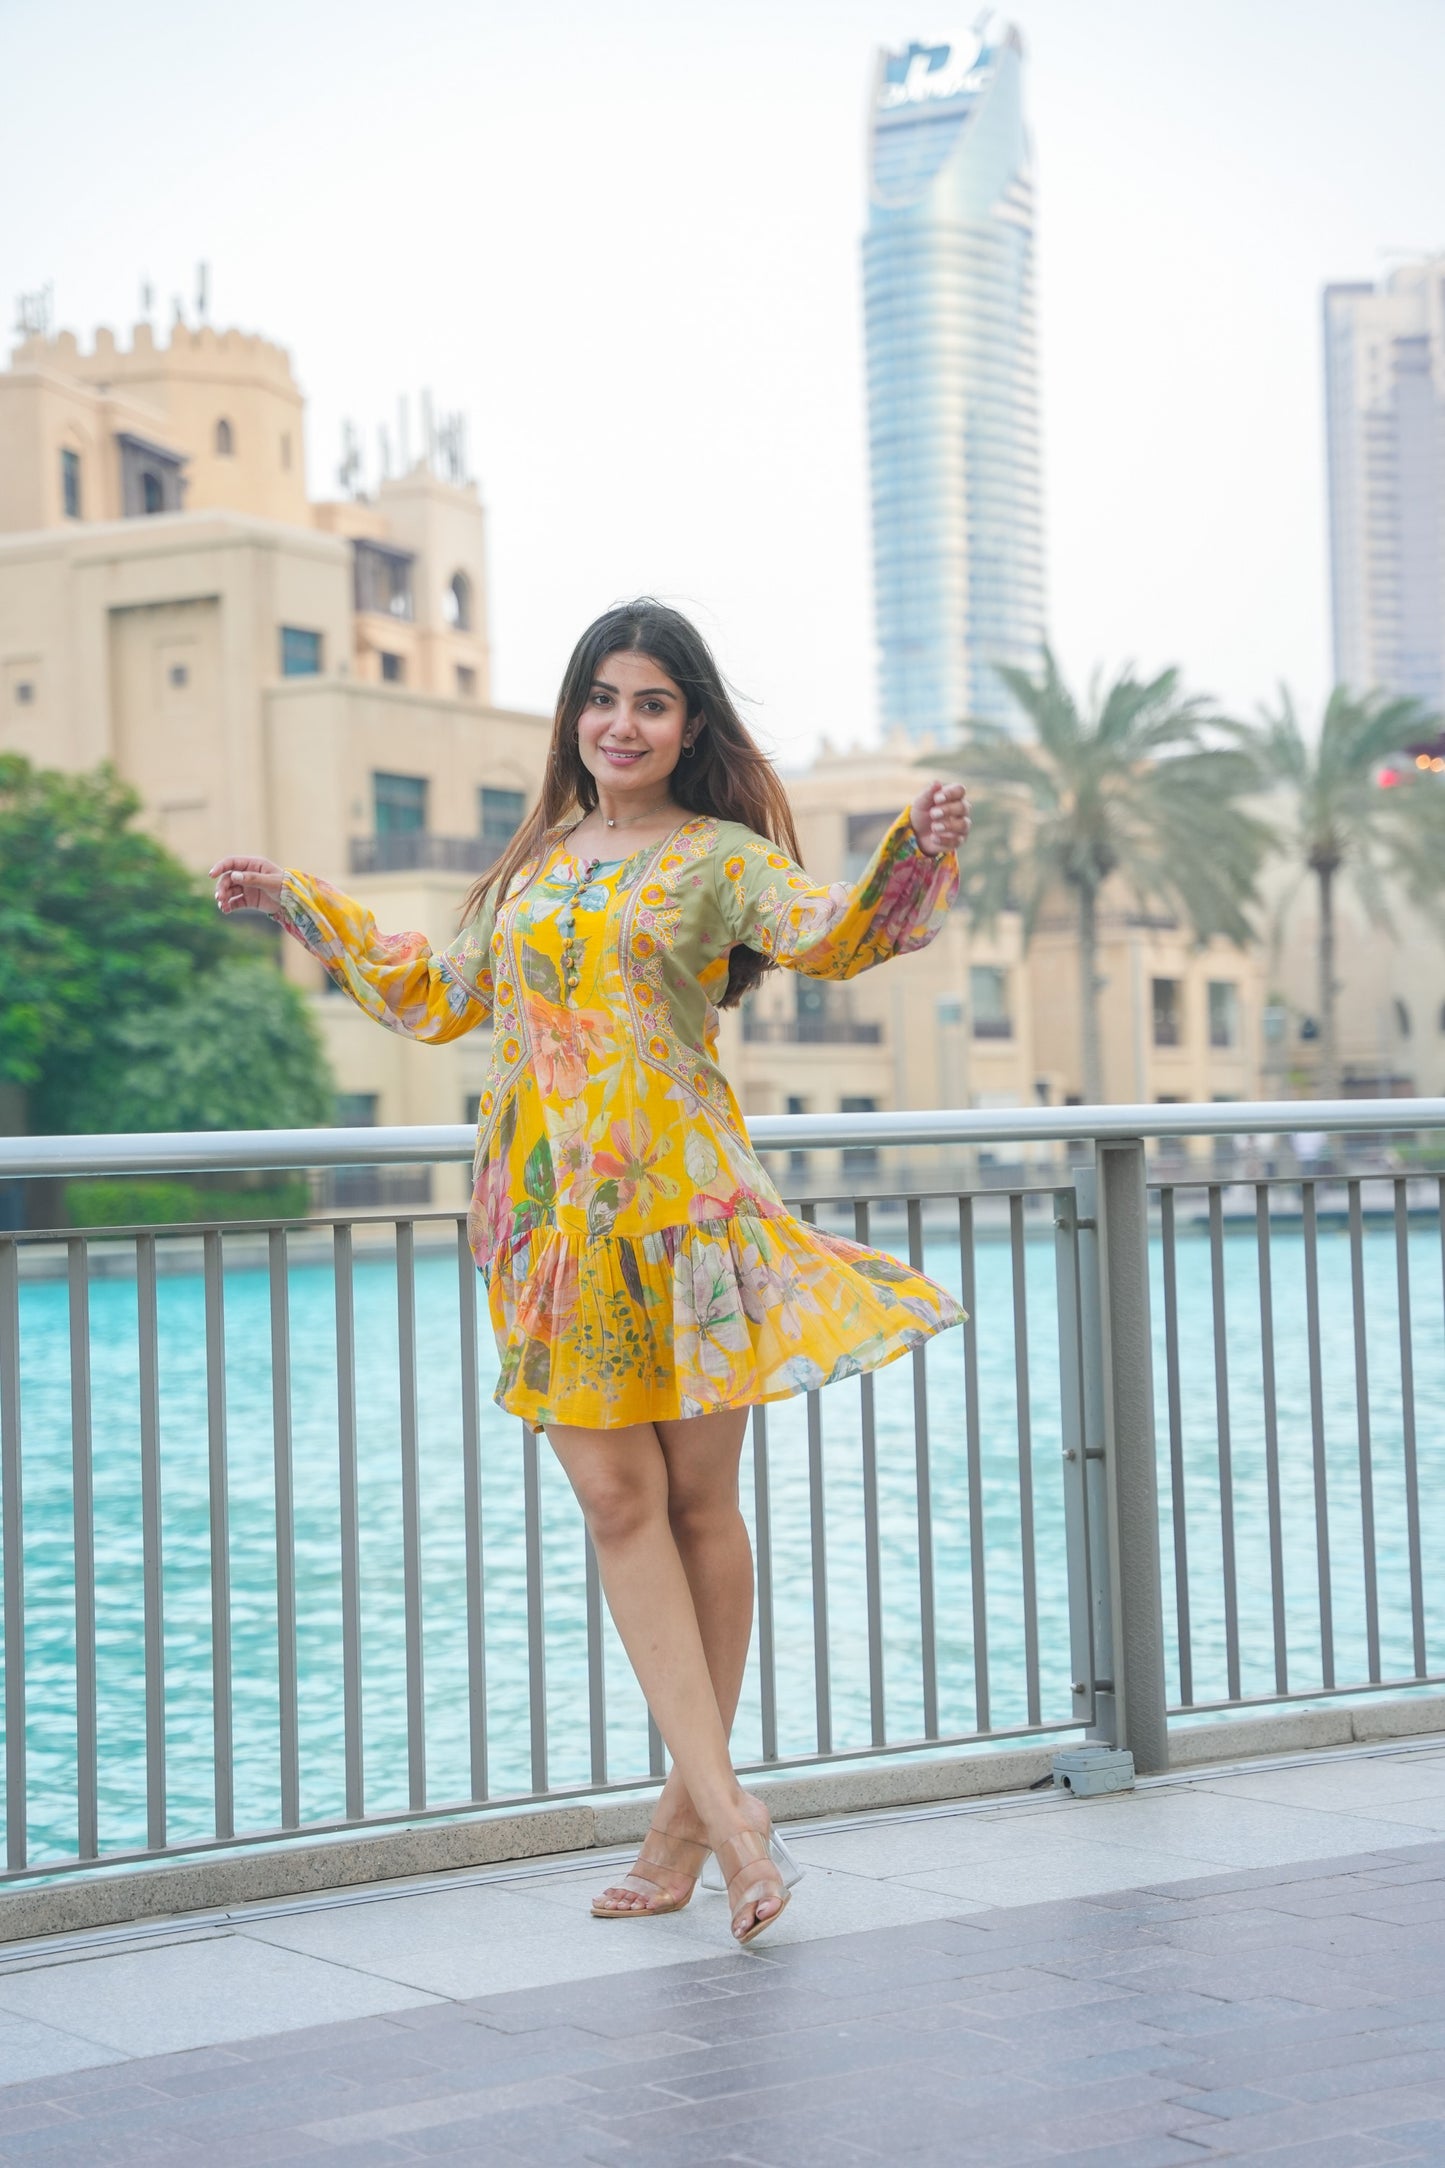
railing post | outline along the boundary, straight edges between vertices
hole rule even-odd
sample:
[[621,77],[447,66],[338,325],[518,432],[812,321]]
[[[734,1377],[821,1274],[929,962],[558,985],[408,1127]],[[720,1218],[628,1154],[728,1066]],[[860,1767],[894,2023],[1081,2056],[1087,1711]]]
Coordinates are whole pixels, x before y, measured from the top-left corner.
[[1085,1725],[1089,1739],[1116,1744],[1108,1516],[1104,1472],[1104,1428],[1099,1326],[1096,1179],[1092,1166],[1077,1173],[1072,1191],[1057,1194],[1055,1209],[1055,1257],[1059,1332],[1062,1469],[1073,1716]]
[[1157,1772],[1168,1767],[1162,1592],[1154,1421],[1148,1249],[1148,1210],[1143,1142],[1137,1139],[1097,1144],[1098,1358],[1113,1647],[1114,1743],[1131,1749],[1139,1773]]

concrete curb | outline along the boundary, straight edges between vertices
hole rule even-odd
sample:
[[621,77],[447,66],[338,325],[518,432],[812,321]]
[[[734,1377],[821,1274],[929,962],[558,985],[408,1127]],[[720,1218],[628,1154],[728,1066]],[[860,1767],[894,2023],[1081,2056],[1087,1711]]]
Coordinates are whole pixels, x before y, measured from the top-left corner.
[[[90,1870],[0,1894],[0,1945],[63,1933],[479,1866],[625,1845],[641,1838],[651,1816],[651,1793],[612,1802],[484,1811],[457,1821],[413,1824],[322,1839],[302,1839],[135,1868]],[[878,1764],[765,1779],[756,1786],[778,1822],[1016,1793],[1049,1772],[1055,1748],[1053,1744],[900,1764]],[[1276,1711],[1214,1723],[1177,1723],[1170,1734],[1170,1767],[1177,1770],[1270,1755],[1445,1732],[1445,1694],[1316,1709]]]

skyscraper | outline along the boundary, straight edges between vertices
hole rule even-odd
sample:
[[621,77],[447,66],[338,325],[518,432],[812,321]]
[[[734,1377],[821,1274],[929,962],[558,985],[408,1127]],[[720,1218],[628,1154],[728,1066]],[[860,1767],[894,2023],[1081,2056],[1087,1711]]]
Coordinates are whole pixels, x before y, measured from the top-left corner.
[[1379,284],[1331,285],[1323,296],[1334,677],[1358,693],[1377,688],[1417,697],[1437,711],[1445,707],[1445,255],[1403,265]]
[[869,211],[863,253],[876,610],[883,724],[915,737],[946,735],[967,717],[1013,724],[1017,713],[991,665],[998,661],[1033,667],[1044,633],[1043,543],[1035,324],[1032,162],[1022,100],[1023,47],[1017,30],[1005,26],[951,45],[913,44],[878,55],[869,127]]

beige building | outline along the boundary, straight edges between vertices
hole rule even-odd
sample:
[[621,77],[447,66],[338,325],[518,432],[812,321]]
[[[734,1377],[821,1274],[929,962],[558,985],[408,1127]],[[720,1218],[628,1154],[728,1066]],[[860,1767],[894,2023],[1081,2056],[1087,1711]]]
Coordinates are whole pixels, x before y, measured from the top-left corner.
[[[724,1051],[749,1113],[819,1113],[935,1107],[1009,1108],[1077,1103],[1082,1096],[1077,945],[1068,914],[1044,922],[1025,950],[1018,915],[1006,913],[992,929],[977,928],[957,909],[929,948],[835,988],[782,972],[770,975],[737,1021],[728,1020]],[[1114,896],[1101,912],[1100,970],[1106,1097],[1113,1102],[1225,1101],[1258,1096],[1266,989],[1262,954],[1220,941],[1201,946],[1173,921],[1143,918]],[[825,754],[788,784],[808,869],[826,881],[857,875],[892,816],[915,796],[930,772],[900,740],[882,749]],[[1005,1161],[1003,1148],[983,1154],[985,1163]]]
[[[311,505],[304,490],[304,405],[285,352],[258,337],[177,325],[164,346],[141,324],[126,349],[103,329],[83,354],[73,334],[26,338],[0,376],[0,746],[45,765],[80,770],[109,759],[140,792],[148,825],[198,871],[226,852],[251,851],[326,874],[364,899],[386,929],[418,926],[445,940],[471,878],[495,857],[536,795],[551,722],[490,705],[483,514],[475,485],[424,460],[365,499]],[[413,1047],[377,1030],[327,987],[319,967],[287,943],[285,968],[314,993],[346,1120],[458,1122],[482,1084],[484,1034],[443,1049]]]

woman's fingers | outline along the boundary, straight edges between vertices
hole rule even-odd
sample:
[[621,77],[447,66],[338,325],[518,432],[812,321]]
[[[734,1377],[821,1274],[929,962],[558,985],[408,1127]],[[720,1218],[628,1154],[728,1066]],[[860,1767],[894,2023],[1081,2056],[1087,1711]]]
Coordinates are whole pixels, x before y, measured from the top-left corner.
[[971,823],[967,792],[962,784],[937,782],[927,787],[912,809],[912,820],[922,846],[931,855],[955,848],[967,836]]
[[220,860],[211,869],[211,876],[215,882],[215,899],[218,909],[225,913],[245,908],[271,910],[279,899],[284,879],[284,870],[266,859],[230,857]]

